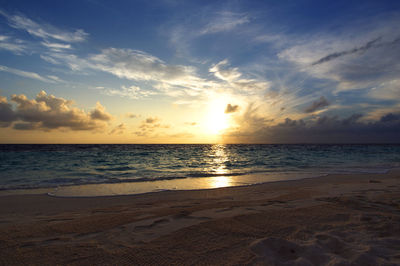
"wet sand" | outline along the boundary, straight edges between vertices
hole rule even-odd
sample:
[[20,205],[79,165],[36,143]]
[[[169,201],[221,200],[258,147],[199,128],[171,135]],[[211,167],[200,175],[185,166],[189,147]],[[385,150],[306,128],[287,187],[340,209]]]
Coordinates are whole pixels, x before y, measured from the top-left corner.
[[333,175],[317,178],[271,183],[242,187],[235,187],[193,191],[168,191],[138,195],[89,198],[60,198],[43,195],[9,195],[0,197],[0,265],[187,265],[191,264],[226,265],[400,265],[400,171],[392,171],[387,174]]

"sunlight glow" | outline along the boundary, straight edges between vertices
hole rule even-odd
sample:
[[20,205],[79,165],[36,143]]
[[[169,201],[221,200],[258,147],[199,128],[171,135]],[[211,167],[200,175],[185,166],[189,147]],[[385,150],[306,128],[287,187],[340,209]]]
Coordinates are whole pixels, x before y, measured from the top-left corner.
[[213,170],[216,174],[220,174],[222,176],[216,176],[212,178],[211,183],[211,187],[217,188],[222,187],[226,187],[231,185],[231,181],[229,176],[224,176],[224,174],[229,174],[229,172],[226,168],[225,164],[229,159],[226,152],[226,145],[217,144],[212,146],[212,152],[210,152],[214,155],[213,162],[214,165]]
[[231,182],[229,177],[227,176],[216,176],[215,178],[214,176],[211,182],[211,187],[214,188],[226,187],[231,186]]
[[209,105],[208,111],[206,116],[205,127],[207,133],[212,134],[214,135],[219,134],[225,129],[229,127],[228,115],[225,114],[226,100],[220,98],[217,99],[213,100]]

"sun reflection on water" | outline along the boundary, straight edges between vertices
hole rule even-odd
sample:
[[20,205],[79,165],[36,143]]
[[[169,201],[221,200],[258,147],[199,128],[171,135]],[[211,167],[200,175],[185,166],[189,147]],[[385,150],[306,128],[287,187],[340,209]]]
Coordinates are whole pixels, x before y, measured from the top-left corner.
[[210,187],[215,188],[226,187],[231,186],[231,181],[230,177],[226,176],[215,176],[217,177],[213,177],[210,181]]
[[229,176],[224,176],[229,174],[229,170],[226,167],[225,163],[230,160],[229,159],[228,155],[227,157],[226,145],[218,144],[216,144],[212,146],[210,154],[213,158],[212,163],[213,167],[211,169],[213,173],[218,175],[210,179],[210,186],[214,188],[225,187],[230,186],[231,184],[231,180]]

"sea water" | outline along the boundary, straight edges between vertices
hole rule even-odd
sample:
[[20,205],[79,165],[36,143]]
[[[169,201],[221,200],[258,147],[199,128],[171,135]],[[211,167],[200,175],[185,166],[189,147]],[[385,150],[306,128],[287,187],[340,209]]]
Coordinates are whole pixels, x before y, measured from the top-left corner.
[[[116,184],[120,187],[129,186],[130,190],[122,193],[130,193],[156,191],[159,187],[167,189],[204,188],[203,181],[212,179],[216,187],[291,179],[295,176],[300,177],[314,177],[334,173],[385,173],[391,168],[400,167],[400,145],[282,145],[230,144],[226,145],[214,144],[140,145],[133,144],[103,145],[15,145],[0,145],[0,190],[51,188],[59,189],[64,187],[94,184]],[[225,177],[232,177],[235,182],[227,182]],[[249,176],[258,176],[250,179]],[[179,185],[184,183],[192,185]]]

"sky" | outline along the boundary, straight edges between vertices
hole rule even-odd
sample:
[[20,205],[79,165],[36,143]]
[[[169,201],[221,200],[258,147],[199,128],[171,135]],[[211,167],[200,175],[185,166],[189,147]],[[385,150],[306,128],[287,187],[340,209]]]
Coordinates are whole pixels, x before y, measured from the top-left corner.
[[98,0],[44,1],[0,0],[0,143],[381,143],[400,142],[400,1],[313,1],[309,0],[221,1],[170,0],[148,1],[108,1]]

